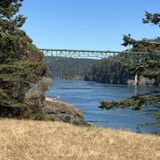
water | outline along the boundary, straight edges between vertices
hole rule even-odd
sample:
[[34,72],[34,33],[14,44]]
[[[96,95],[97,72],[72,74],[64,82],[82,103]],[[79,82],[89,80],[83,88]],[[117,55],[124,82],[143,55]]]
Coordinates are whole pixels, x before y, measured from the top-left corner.
[[[109,127],[117,129],[128,129],[133,131],[137,131],[137,127],[142,124],[155,122],[154,113],[159,110],[159,106],[145,106],[142,110],[138,111],[134,111],[129,108],[125,109],[120,109],[116,108],[109,110],[102,110],[98,107],[100,103],[99,102],[103,100],[107,100],[109,101],[114,100],[118,100],[138,94],[144,94],[153,93],[156,91],[160,91],[160,88],[148,86],[149,87],[139,87],[123,85],[119,85],[103,84],[95,82],[91,82],[74,80],[55,80],[53,84],[50,88],[46,94],[48,97],[52,97],[61,96],[60,100],[66,102],[70,103],[74,105],[78,108],[84,113],[85,119],[87,122],[91,122],[93,124],[105,127]],[[158,127],[140,127],[141,131],[145,132],[160,131],[160,126]]]

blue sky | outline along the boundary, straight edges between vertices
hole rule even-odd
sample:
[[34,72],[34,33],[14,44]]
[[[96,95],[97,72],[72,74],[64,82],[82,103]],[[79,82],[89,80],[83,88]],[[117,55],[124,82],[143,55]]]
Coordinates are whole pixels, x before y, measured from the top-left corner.
[[28,17],[27,21],[24,25],[23,28],[32,39],[34,43],[40,48],[67,49],[80,49],[103,50],[114,50],[119,51],[125,49],[123,46],[121,46],[123,34],[127,34],[130,33],[135,39],[139,39],[143,37],[149,38],[153,38],[160,35],[160,28],[151,24],[147,25],[143,24],[142,20],[145,10],[152,12],[160,12],[160,0],[38,0],[24,0],[23,5],[21,9],[21,13]]

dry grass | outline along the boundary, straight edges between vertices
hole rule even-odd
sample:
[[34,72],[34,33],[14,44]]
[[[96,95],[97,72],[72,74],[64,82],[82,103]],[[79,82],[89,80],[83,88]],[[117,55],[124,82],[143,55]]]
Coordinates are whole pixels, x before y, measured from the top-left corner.
[[80,127],[69,124],[56,122],[28,121],[23,121],[2,119],[0,122],[0,160],[159,160],[160,154],[160,137],[156,136],[132,133],[125,131],[115,131],[111,129],[107,129],[94,127]]

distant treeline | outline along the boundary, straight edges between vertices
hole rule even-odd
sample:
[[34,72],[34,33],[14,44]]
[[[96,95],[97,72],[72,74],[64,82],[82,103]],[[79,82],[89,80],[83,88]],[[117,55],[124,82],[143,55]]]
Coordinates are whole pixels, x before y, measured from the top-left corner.
[[85,77],[85,80],[90,80],[104,83],[119,84],[126,84],[128,79],[132,77],[132,75],[128,72],[127,71],[124,67],[122,63],[118,61],[111,58],[106,58],[108,59],[103,59],[96,63],[90,70]]
[[95,81],[105,83],[122,84],[126,84],[128,79],[134,78],[132,74],[125,69],[124,65],[124,61],[125,63],[127,58],[128,63],[130,63],[129,59],[133,59],[133,57],[131,58],[126,57],[126,55],[120,55],[122,56],[117,56],[113,58],[101,59],[102,60],[86,59],[69,58],[59,57],[45,57],[45,60],[48,66],[49,74],[55,79],[75,79],[79,80],[81,79],[89,81]]
[[87,74],[91,67],[97,63],[97,60],[91,59],[82,59],[74,58],[56,57],[45,57],[45,59],[44,59],[48,66],[49,72],[50,75],[55,79],[75,79],[79,80],[80,79],[84,79],[85,75]]
[[[149,54],[145,54],[144,52],[144,55],[133,53],[132,54],[128,53],[122,53],[114,57],[110,57],[106,59],[103,59],[97,62],[89,71],[85,77],[85,80],[91,80],[104,83],[119,84],[126,84],[130,82],[127,80],[133,80],[135,79],[135,75],[138,74],[139,78],[138,79],[138,83],[140,82],[142,77],[148,78],[148,81],[154,78],[155,82],[154,83],[155,85],[159,84],[160,80],[159,76],[157,79],[157,75],[159,74],[159,68],[155,65],[157,65],[157,61],[156,63],[155,60],[158,60],[159,55]],[[144,80],[146,84],[150,82],[147,82],[147,79]],[[152,68],[148,68],[148,66],[151,66],[152,64]],[[155,72],[151,71],[153,70],[154,67]],[[141,79],[140,77],[141,75]]]
[[[114,57],[108,57],[110,58],[100,60],[98,63],[93,66],[85,77],[85,80],[93,80],[98,82],[109,83],[113,83],[117,84],[118,83],[122,84],[126,84],[128,79],[133,80],[134,80],[135,73],[136,75],[151,79],[155,78],[155,83],[156,85],[160,83],[160,62],[159,64],[160,56],[160,37],[159,37],[152,39],[143,39],[138,43],[128,35],[128,36],[125,35],[123,39],[124,43],[122,44],[125,46],[131,45],[132,47],[124,52],[145,52],[142,54],[131,53],[133,54],[125,53],[123,53],[119,54]],[[151,54],[146,54],[146,52],[148,52]]]
[[95,81],[104,83],[119,84],[127,84],[128,79],[129,80],[134,80],[135,74],[137,71],[134,66],[133,70],[132,67],[133,66],[137,65],[138,73],[143,76],[148,77],[150,76],[145,76],[152,73],[150,72],[146,72],[145,67],[140,65],[140,61],[146,64],[148,59],[156,59],[156,57],[150,57],[147,55],[141,57],[143,58],[140,58],[140,54],[133,54],[121,53],[121,54],[114,56],[116,57],[111,57],[99,60],[89,59],[66,58],[62,57],[45,57],[45,59],[48,65],[50,75],[52,75],[54,79],[78,79],[76,80],[82,79],[90,81]]

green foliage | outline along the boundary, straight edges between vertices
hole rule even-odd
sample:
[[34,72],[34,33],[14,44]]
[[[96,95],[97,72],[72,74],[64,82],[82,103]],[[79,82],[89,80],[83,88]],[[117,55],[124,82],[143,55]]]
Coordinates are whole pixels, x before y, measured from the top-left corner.
[[[135,73],[141,74],[142,75],[148,78],[158,78],[160,75],[160,37],[158,37],[154,39],[149,39],[143,38],[143,39],[138,41],[132,38],[130,34],[126,35],[124,35],[123,40],[124,41],[122,45],[127,46],[132,46],[132,48],[128,51],[136,51],[147,52],[149,53],[144,56],[143,56],[144,61],[141,61],[141,63],[137,65],[138,64],[129,64],[128,63],[127,68]],[[147,16],[143,20],[144,23],[153,23],[157,25],[159,24],[160,18],[159,14],[157,13],[153,14],[146,12],[145,16]]]
[[[147,57],[147,59],[143,62],[141,62],[141,65],[138,69],[136,65],[131,65],[132,70],[135,70],[135,72],[139,72],[140,69],[140,71],[145,77],[152,78],[156,78],[160,76],[160,65],[159,67],[160,61],[160,37],[158,37],[154,39],[149,39],[143,38],[142,40],[138,41],[132,38],[130,34],[126,35],[124,35],[123,40],[124,41],[122,45],[127,46],[132,46],[131,51],[146,51],[152,53],[152,57]],[[145,12],[145,18],[143,18],[143,23],[152,23],[156,25],[160,26],[160,13],[153,13]],[[153,56],[154,54],[154,58]]]
[[124,108],[128,107],[132,107],[133,110],[140,110],[143,105],[148,104],[153,104],[155,103],[160,105],[160,95],[156,95],[158,96],[133,96],[129,98],[118,101],[114,101],[110,102],[104,101],[101,102],[100,108],[106,109],[110,109],[114,107]]
[[129,45],[132,45],[136,43],[136,42],[133,38],[132,39],[130,34],[129,33],[128,35],[124,35],[123,37],[123,41],[124,41],[122,45],[126,47]]
[[[159,67],[160,61],[160,57],[158,48],[157,44],[159,41],[160,43],[160,39],[159,37],[153,40],[151,38],[150,40],[144,39],[142,41],[138,41],[134,40],[129,34],[128,36],[124,35],[124,45],[126,46],[130,45],[133,47],[129,50],[126,50],[125,53],[121,53],[116,55],[117,56],[107,58],[100,61],[92,67],[90,71],[86,76],[86,80],[92,80],[105,83],[116,83],[127,84],[127,80],[130,79],[134,79],[135,74],[137,74],[145,77],[151,79],[155,78],[156,79],[156,83],[154,84],[158,84],[158,78],[160,75],[160,65]],[[157,43],[156,44],[152,44],[148,43],[153,41]],[[149,47],[148,46],[147,48],[148,44],[150,44]],[[148,52],[151,51],[152,49],[152,52]],[[145,42],[143,43],[140,42]]]
[[160,42],[160,37],[158,37],[154,39],[148,39],[144,38],[138,41],[132,38],[130,34],[126,35],[123,36],[123,41],[122,45],[126,47],[128,46],[132,46],[132,48],[126,51],[139,52],[154,52],[154,53],[159,50]]
[[33,115],[32,114],[32,119],[35,120],[45,120],[45,115],[42,113],[37,113]]
[[40,101],[42,104],[42,99],[35,99],[32,103],[28,103],[25,99],[25,95],[27,91],[31,88],[31,83],[34,84],[41,79],[42,76],[45,76],[46,72],[46,67],[41,61],[43,57],[42,53],[40,53],[38,49],[32,44],[32,41],[23,30],[20,29],[25,22],[26,18],[17,13],[22,5],[22,0],[1,0],[0,3],[0,116],[5,117],[28,118],[34,113],[38,110],[39,111],[40,105]]
[[[120,57],[116,56],[118,57],[103,59],[101,60],[92,67],[85,77],[85,80],[93,80],[98,82],[109,83],[119,84],[123,84],[127,83],[128,78],[130,78],[133,76],[123,67],[123,63],[119,62],[119,59]],[[126,58],[125,57],[121,57],[121,62],[122,61]]]
[[143,23],[152,23],[156,25],[160,26],[160,13],[151,13],[146,11],[145,14],[145,18],[143,18]]
[[87,73],[90,68],[96,63],[97,63],[97,60],[87,59],[68,58],[58,57],[45,57],[44,60],[47,64],[49,69],[50,74],[56,79],[56,78],[63,79],[83,79],[84,77]]
[[[134,74],[136,74],[141,75],[145,77],[159,79],[160,75],[160,37],[158,37],[154,39],[150,39],[142,38],[144,39],[138,41],[132,38],[130,34],[126,35],[124,35],[123,39],[123,43],[122,45],[126,47],[128,46],[132,46],[132,48],[125,51],[140,52],[149,52],[141,56],[141,62],[140,60],[138,64],[135,60],[134,62],[136,63],[128,63],[129,61],[126,64],[124,61],[123,65],[128,71]],[[105,109],[110,109],[114,107],[124,108],[128,107],[132,107],[133,110],[140,110],[144,105],[149,104],[158,104],[160,107],[160,95],[158,94],[159,95],[145,96],[133,96],[129,98],[123,99],[119,101],[114,101],[110,102],[106,101],[102,101],[100,104],[100,108]],[[143,23],[152,23],[156,25],[160,26],[160,14],[156,13],[152,14],[153,13],[146,12],[145,14],[145,18],[143,19]],[[157,122],[153,123],[159,126],[160,122],[160,113],[158,112],[157,111],[156,118]],[[132,57],[130,58],[135,58],[133,53]],[[158,86],[160,82],[160,81],[158,81]],[[148,124],[150,125],[154,125],[153,124]]]
[[47,117],[44,113],[40,112],[33,114],[31,118],[32,120],[45,121],[54,121],[54,118],[52,117]]
[[19,10],[19,9],[22,5],[23,0],[1,0],[0,3],[0,17],[3,18],[11,19]]
[[17,62],[12,62],[5,64],[1,64],[0,67],[0,79],[10,80],[14,81],[15,80],[19,80],[24,81],[33,82],[39,79],[41,77],[39,76],[38,75],[36,71],[40,68],[45,71],[46,69],[45,65],[39,62],[34,62],[34,63],[30,61],[15,61]]
[[22,0],[2,0],[0,3],[0,64],[3,63],[7,63],[9,62],[18,60],[28,56],[29,52],[32,52],[33,54],[33,51],[40,55],[40,53],[36,47],[32,44],[32,40],[28,37],[24,31],[19,28],[25,23],[26,18],[21,15],[17,15],[17,13],[22,4]]

